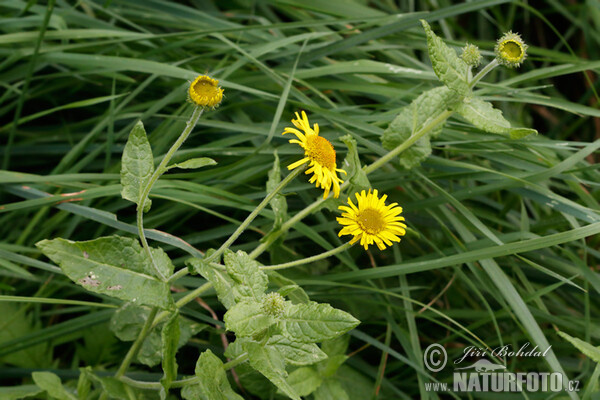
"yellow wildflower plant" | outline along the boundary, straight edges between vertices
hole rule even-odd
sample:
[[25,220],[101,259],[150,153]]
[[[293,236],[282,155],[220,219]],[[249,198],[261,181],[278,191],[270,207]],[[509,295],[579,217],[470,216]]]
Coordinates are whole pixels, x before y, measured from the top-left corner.
[[337,236],[350,235],[354,236],[350,243],[352,244],[360,240],[360,244],[366,250],[368,250],[368,246],[375,243],[380,250],[384,250],[387,246],[391,246],[393,242],[400,242],[400,237],[406,234],[406,226],[402,221],[406,220],[400,216],[402,209],[396,202],[389,205],[384,204],[387,197],[385,194],[379,199],[377,190],[371,191],[370,189],[367,194],[364,190],[360,193],[355,193],[357,205],[353,203],[351,197],[347,198],[349,206],[339,206],[339,209],[343,211],[342,216],[336,219],[343,227]]
[[504,65],[510,68],[519,67],[526,57],[526,52],[528,47],[518,33],[514,33],[510,31],[500,38],[497,43],[494,50],[499,64]]
[[296,111],[296,119],[292,119],[292,122],[297,129],[289,127],[284,128],[283,136],[287,133],[293,133],[298,138],[289,140],[290,143],[294,143],[300,145],[304,150],[305,157],[287,167],[290,170],[300,167],[308,162],[308,168],[305,173],[308,175],[313,174],[309,181],[324,190],[324,199],[328,196],[332,186],[333,188],[334,198],[338,198],[340,193],[340,185],[344,181],[336,175],[338,171],[347,174],[345,170],[336,168],[336,153],[331,143],[326,139],[319,135],[319,126],[315,123],[312,129],[305,112],[301,111],[302,118]]
[[191,83],[188,91],[189,99],[190,101],[199,106],[206,107],[216,107],[222,102],[224,89],[218,87],[219,81],[206,75],[200,75]]

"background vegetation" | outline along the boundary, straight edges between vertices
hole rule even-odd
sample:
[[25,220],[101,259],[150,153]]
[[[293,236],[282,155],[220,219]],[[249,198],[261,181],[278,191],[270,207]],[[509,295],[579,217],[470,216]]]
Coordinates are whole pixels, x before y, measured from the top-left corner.
[[[237,1],[95,0],[45,2],[10,0],[0,2],[0,158],[0,386],[31,384],[31,371],[50,370],[74,388],[82,366],[91,366],[99,376],[112,375],[129,347],[111,332],[108,321],[120,303],[74,285],[36,249],[35,243],[46,238],[92,239],[102,235],[136,233],[134,206],[120,197],[120,157],[129,131],[140,118],[146,126],[155,156],[163,154],[183,129],[191,107],[186,101],[187,81],[204,72],[220,80],[226,95],[221,107],[206,114],[174,161],[200,156],[215,158],[219,165],[196,172],[169,172],[152,191],[153,209],[145,218],[146,227],[168,233],[149,237],[166,250],[179,268],[194,251],[205,251],[226,239],[262,198],[276,148],[284,166],[299,158],[299,150],[280,135],[296,110],[305,109],[338,151],[338,161],[345,157],[345,145],[336,139],[348,133],[358,141],[360,158],[366,165],[385,153],[379,138],[400,108],[437,83],[427,56],[425,36],[418,20],[424,17],[448,44],[463,47],[465,40],[478,45],[489,62],[496,38],[507,30],[519,31],[530,46],[528,59],[519,70],[495,68],[479,91],[517,125],[537,128],[541,135],[514,141],[479,131],[454,116],[433,144],[433,154],[420,167],[407,171],[392,163],[370,175],[371,185],[402,205],[410,231],[400,244],[383,252],[355,247],[328,260],[285,271],[285,275],[303,287],[312,299],[347,310],[362,322],[351,334],[347,360],[337,374],[354,399],[438,397],[424,391],[424,381],[449,381],[451,371],[432,374],[423,368],[422,352],[430,343],[444,344],[451,360],[460,357],[465,346],[489,347],[551,344],[555,358],[507,358],[510,371],[565,371],[569,377],[597,390],[596,366],[556,333],[560,330],[593,344],[600,340],[599,299],[600,220],[598,154],[600,131],[598,104],[600,9],[598,2],[517,2],[487,0],[456,4],[450,1],[276,0]],[[339,246],[337,212],[324,208],[304,219],[259,259],[265,264],[280,263],[314,255]],[[207,348],[222,355],[222,322],[215,322],[208,308],[219,319],[223,311],[212,292],[182,311],[203,328],[177,354],[181,374],[191,374],[199,353]],[[232,248],[252,251],[271,228],[274,214],[266,209]],[[291,216],[322,194],[301,177],[285,191]],[[129,377],[159,380],[160,369],[134,364]],[[175,292],[197,287],[205,280],[193,275],[176,282]]]

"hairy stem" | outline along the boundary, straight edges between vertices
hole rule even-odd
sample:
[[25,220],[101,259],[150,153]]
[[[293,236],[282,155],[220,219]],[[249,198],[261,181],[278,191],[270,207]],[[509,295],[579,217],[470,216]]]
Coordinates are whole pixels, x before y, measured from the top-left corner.
[[261,269],[266,270],[278,270],[306,264],[332,256],[348,249],[354,245],[347,242],[335,248],[317,255],[302,259],[276,265],[266,266],[261,267]]
[[481,70],[469,83],[469,87],[472,88],[476,85],[479,80],[480,80],[498,65],[498,60],[494,59]]
[[119,378],[123,376],[136,355],[141,347],[145,339],[150,332],[152,328],[158,309],[157,307],[153,307],[150,312],[146,321],[140,333],[127,353],[115,375],[116,378]]
[[167,169],[166,167],[175,153],[189,136],[203,112],[203,108],[196,105],[190,118],[187,122],[185,128],[175,143],[171,147],[165,155],[148,182],[142,193],[137,209],[137,224],[139,236],[143,247],[152,264],[157,275],[165,282],[167,279],[158,267],[153,257],[144,232],[143,223],[144,206],[151,190],[153,186],[160,177]]

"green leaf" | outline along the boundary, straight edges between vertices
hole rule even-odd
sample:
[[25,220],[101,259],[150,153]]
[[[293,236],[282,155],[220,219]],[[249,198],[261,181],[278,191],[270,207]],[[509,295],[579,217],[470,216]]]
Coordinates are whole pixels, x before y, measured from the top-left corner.
[[350,400],[348,393],[344,389],[340,382],[335,379],[326,379],[319,387],[314,393],[315,400]]
[[347,155],[342,164],[342,168],[347,172],[347,180],[351,183],[347,193],[359,192],[362,190],[367,190],[372,187],[366,174],[362,168],[357,148],[357,142],[350,134],[340,137],[340,140],[344,142],[348,149]]
[[[131,131],[123,152],[121,171],[121,183],[122,187],[121,194],[123,198],[131,201],[139,205],[142,193],[144,189],[147,185],[154,171],[153,157],[151,148],[142,122],[138,121]],[[147,212],[151,206],[151,200],[147,199],[144,205],[144,211]]]
[[183,162],[174,164],[167,167],[167,170],[174,168],[187,169],[195,169],[200,168],[211,165],[216,165],[217,163],[216,161],[210,158],[203,157],[201,158],[195,158],[187,160]]
[[463,60],[459,58],[455,50],[447,46],[431,29],[429,25],[425,20],[420,20],[426,33],[429,54],[432,64],[433,70],[443,84],[457,93],[462,96],[466,96],[470,91],[469,85],[467,81],[467,77],[468,67]]
[[205,260],[200,258],[186,259],[186,264],[191,267],[199,274],[212,284],[217,294],[219,300],[228,310],[236,304],[236,297],[242,297],[238,292],[238,286],[228,274],[224,271],[217,269],[205,262]]
[[600,346],[595,346],[578,338],[570,336],[564,332],[560,331],[559,330],[558,335],[569,342],[575,347],[582,353],[595,362],[600,364]]
[[[273,226],[273,230],[278,230],[287,218],[287,202],[285,197],[281,193],[277,193],[270,202],[270,205],[275,215],[275,218]],[[267,193],[272,192],[279,184],[281,180],[280,164],[279,157],[276,150],[274,152],[275,160],[273,164],[273,168],[268,172],[268,180],[266,186]]]
[[272,347],[262,345],[253,341],[243,343],[244,348],[248,353],[249,361],[251,366],[258,371],[268,379],[284,393],[294,400],[301,400],[299,396],[292,387],[286,380],[287,375],[284,358],[277,350]]
[[343,335],[332,340],[324,341],[321,345],[322,351],[327,355],[327,359],[321,362],[316,366],[321,375],[325,377],[331,377],[337,372],[339,368],[347,359],[346,353],[350,339],[349,335]]
[[533,134],[537,135],[538,131],[534,129],[526,128],[511,128],[509,134],[510,138],[513,139],[519,139],[527,136],[531,134]]
[[178,312],[174,312],[167,322],[164,325],[161,332],[162,350],[162,359],[163,377],[160,382],[164,390],[159,391],[162,399],[166,398],[172,381],[177,379],[177,369],[176,354],[180,337],[180,333],[179,316]]
[[38,395],[44,391],[36,385],[30,384],[32,385],[25,385],[9,387],[0,387],[0,399],[5,400],[21,400],[28,397]]
[[[136,239],[117,236],[110,236],[88,241],[76,242],[60,238],[38,242],[36,246],[48,257],[60,266],[64,273],[73,281],[89,291],[103,294],[139,304],[146,304],[155,306],[165,309],[172,308],[174,304],[171,296],[169,284],[160,280],[157,276],[145,252]],[[152,250],[154,260],[166,276],[172,274],[174,266],[161,248]]]
[[49,372],[33,372],[32,375],[33,380],[36,385],[48,393],[48,395],[59,400],[76,400],[76,397],[67,391],[63,386],[60,378],[56,374]]
[[232,390],[227,379],[227,374],[223,368],[223,362],[209,350],[201,354],[196,363],[196,376],[200,378],[200,382],[197,386],[199,396],[189,396],[190,393],[182,394],[185,399],[194,400],[200,399],[207,400],[242,400],[243,398]]
[[[152,330],[148,336],[144,341],[138,354],[137,359],[142,364],[152,367],[159,364],[163,358],[163,344],[161,334],[161,325],[158,325],[158,327]],[[178,318],[179,324],[179,329],[180,333],[177,348],[178,349],[185,345],[189,340],[194,335],[209,326],[208,325],[200,324],[179,316]]]
[[314,368],[310,367],[303,367],[295,370],[289,374],[287,381],[294,390],[301,396],[307,396],[314,392],[321,384],[323,381],[323,379]]
[[264,313],[260,303],[252,302],[240,302],[227,311],[223,317],[227,330],[234,332],[239,337],[248,337],[257,335],[269,328],[275,321],[273,317]]
[[[0,323],[0,344],[15,340],[19,340],[22,336],[39,331],[39,324],[34,323],[33,315],[27,312],[21,307],[15,304],[0,302],[0,313],[2,320]],[[41,343],[0,357],[1,364],[9,364],[23,368],[42,368],[50,366],[51,362],[51,355],[46,343]]]
[[505,119],[501,111],[494,108],[492,104],[476,97],[472,97],[466,98],[455,109],[455,111],[462,115],[467,120],[475,126],[487,132],[501,134],[506,134],[510,132],[511,128],[510,122]]
[[141,307],[131,303],[125,303],[116,311],[111,318],[109,326],[111,331],[122,341],[132,341],[136,339],[140,333],[145,322],[150,314],[150,310],[145,307]]
[[290,339],[282,335],[274,335],[267,341],[267,345],[275,348],[282,355],[288,364],[300,366],[305,365],[310,365],[325,360],[327,356],[315,343],[304,343],[291,341]]
[[237,302],[245,300],[260,302],[268,285],[268,277],[260,268],[260,264],[251,258],[244,252],[240,250],[237,253],[227,250],[224,255],[224,261],[227,272],[236,285],[236,290],[234,293],[234,297]]
[[[423,93],[414,100],[407,106],[402,108],[400,112],[385,130],[381,139],[384,148],[391,150],[397,147],[409,139],[412,135],[420,130],[431,120],[436,118],[443,112],[454,107],[458,103],[459,97],[456,93],[445,87],[437,87]],[[407,169],[411,169],[419,164],[431,154],[430,136],[434,137],[440,134],[444,123],[440,123],[427,134],[399,155],[399,161],[402,166]]]
[[328,304],[320,303],[310,302],[306,304],[290,305],[285,309],[284,314],[280,319],[280,325],[282,329],[282,334],[293,341],[308,343],[320,342],[324,340],[332,339],[343,334],[357,326],[360,322],[351,315],[341,310],[335,309]]
[[80,372],[80,375],[78,379],[77,388],[77,395],[79,400],[88,400],[91,389],[91,382],[90,377],[92,374],[92,367],[88,366],[84,368],[79,368]]
[[269,282],[282,288],[285,287],[291,287],[295,286],[295,290],[292,291],[285,294],[293,304],[307,303],[310,301],[309,297],[303,289],[292,280],[284,276],[280,273],[270,269],[267,273]]

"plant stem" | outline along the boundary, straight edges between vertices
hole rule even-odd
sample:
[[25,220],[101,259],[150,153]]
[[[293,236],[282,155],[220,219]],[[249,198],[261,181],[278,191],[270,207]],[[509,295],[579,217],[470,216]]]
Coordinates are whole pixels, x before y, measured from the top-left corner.
[[153,257],[144,233],[143,222],[144,206],[151,190],[153,186],[163,173],[167,170],[166,167],[175,153],[181,146],[188,137],[202,114],[204,109],[199,106],[195,106],[192,114],[190,118],[187,122],[185,128],[176,141],[165,155],[148,182],[142,193],[137,209],[137,224],[139,236],[143,247],[152,264],[158,276],[165,282],[167,279],[158,267]]
[[248,353],[244,352],[232,360],[231,360],[223,365],[223,367],[226,371],[231,369],[245,362],[249,359]]
[[472,88],[476,85],[476,83],[480,80],[498,65],[498,63],[497,59],[494,59],[481,70],[469,83],[469,87]]
[[289,174],[280,182],[278,186],[273,189],[251,213],[228,239],[222,244],[220,248],[211,255],[207,260],[208,261],[217,259],[243,232],[266,205],[288,184],[297,176],[304,171],[305,167],[299,167]]
[[[367,175],[379,168],[407,149],[422,137],[427,134],[438,125],[447,119],[454,112],[446,110],[428,123],[415,133],[407,140],[370,165],[362,168]],[[279,237],[293,226],[297,222],[301,220],[320,206],[326,199],[320,198],[299,212],[281,226],[280,230],[276,234],[272,235],[269,241],[262,243],[249,254],[251,258],[256,258],[263,252]],[[345,181],[341,186],[341,190],[345,188],[349,185],[349,181]]]
[[353,246],[353,245],[348,242],[335,248],[317,255],[302,259],[276,265],[266,266],[261,267],[262,270],[278,270],[306,264],[322,259],[326,258],[346,250]]
[[115,375],[116,378],[120,378],[124,375],[133,359],[137,354],[143,342],[152,329],[153,323],[157,314],[158,309],[157,307],[153,307],[150,312],[146,321],[140,333],[126,355],[121,364]]
[[[176,302],[175,304],[177,308],[180,308],[192,301],[201,294],[212,287],[211,283],[208,282],[190,292]],[[163,310],[156,318],[154,322],[153,326],[155,326],[166,319],[170,314],[169,312]]]

